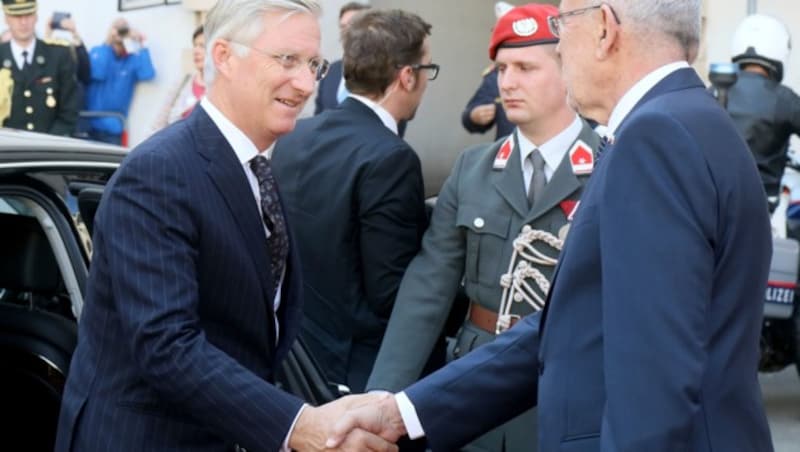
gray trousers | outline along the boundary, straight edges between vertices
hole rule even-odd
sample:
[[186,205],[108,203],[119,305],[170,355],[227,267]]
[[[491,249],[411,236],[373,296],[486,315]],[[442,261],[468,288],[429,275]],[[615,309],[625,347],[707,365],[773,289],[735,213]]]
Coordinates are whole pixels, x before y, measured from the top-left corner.
[[[517,417],[478,438],[463,448],[463,452],[538,452],[538,416],[535,408],[525,412]],[[478,347],[493,340],[496,336],[478,328],[469,321],[465,321],[458,333],[455,341],[450,344],[447,355],[448,361],[458,358]],[[536,392],[537,388],[533,387],[529,389]],[[496,378],[502,378],[501,374]]]

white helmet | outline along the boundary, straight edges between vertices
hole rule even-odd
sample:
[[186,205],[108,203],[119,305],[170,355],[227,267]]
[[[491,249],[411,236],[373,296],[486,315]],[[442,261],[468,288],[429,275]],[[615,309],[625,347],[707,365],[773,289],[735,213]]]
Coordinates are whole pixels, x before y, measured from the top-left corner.
[[791,48],[791,38],[788,30],[783,23],[773,17],[762,14],[754,14],[747,17],[740,23],[734,35],[732,45],[732,61],[737,63],[744,64],[750,63],[759,65],[766,68],[775,79],[780,82],[783,77],[784,70],[787,66]]

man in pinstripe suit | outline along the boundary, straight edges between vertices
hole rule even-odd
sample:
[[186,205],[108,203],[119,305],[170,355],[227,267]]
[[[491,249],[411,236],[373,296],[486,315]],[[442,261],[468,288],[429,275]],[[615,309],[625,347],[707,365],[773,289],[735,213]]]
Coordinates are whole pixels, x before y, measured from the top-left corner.
[[273,373],[297,335],[301,308],[299,267],[266,156],[277,137],[291,130],[300,111],[328,66],[319,56],[319,6],[315,0],[220,0],[207,16],[206,31],[208,38],[205,75],[209,93],[189,117],[149,138],[130,154],[108,185],[95,220],[94,253],[86,303],[79,324],[79,338],[64,393],[56,451],[221,451],[230,450],[267,451],[320,448],[325,430],[320,422],[338,418],[338,407],[314,408],[272,386]]

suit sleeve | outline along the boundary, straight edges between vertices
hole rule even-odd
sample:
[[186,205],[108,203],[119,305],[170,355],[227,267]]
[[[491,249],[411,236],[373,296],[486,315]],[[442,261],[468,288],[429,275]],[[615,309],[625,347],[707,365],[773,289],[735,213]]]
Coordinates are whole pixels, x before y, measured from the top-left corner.
[[424,193],[420,163],[416,154],[408,147],[401,147],[374,161],[358,185],[359,231],[363,285],[367,302],[372,311],[381,318],[388,318],[393,306],[398,287],[409,262],[417,253],[427,220],[424,205]]
[[64,135],[68,136],[74,133],[78,118],[79,111],[81,107],[81,91],[77,83],[75,63],[68,48],[60,46],[52,46],[53,50],[57,52],[58,56],[58,70],[59,85],[58,114],[50,129],[49,133],[56,135]]
[[601,189],[603,209],[598,209],[602,271],[602,316],[605,383],[607,399],[602,421],[601,442],[603,451],[639,451],[662,452],[686,450],[703,396],[700,389],[709,358],[706,349],[709,338],[708,312],[713,289],[715,262],[714,240],[718,210],[717,192],[708,165],[693,139],[682,125],[660,113],[639,116],[616,140],[621,144],[607,149],[608,174]]
[[114,275],[112,290],[122,328],[119,335],[126,338],[141,377],[166,400],[224,438],[234,438],[251,450],[278,451],[303,402],[269,384],[208,341],[199,319],[199,291],[196,268],[199,258],[196,244],[200,234],[193,218],[195,207],[187,195],[190,181],[184,163],[142,150],[121,169],[116,183],[108,194],[105,230],[113,231],[114,237],[109,242],[108,271]]
[[371,375],[367,385],[367,389],[400,390],[418,379],[441,332],[446,321],[464,271],[465,241],[464,233],[455,225],[458,201],[457,190],[463,154],[456,163],[453,172],[446,181],[438,198],[429,227],[424,236],[421,250],[411,263],[403,277],[385,335]]
[[540,312],[525,317],[522,321],[493,341],[476,349],[408,388],[405,392],[414,406],[432,451],[456,450],[473,439],[535,406],[537,402],[539,334]]
[[497,79],[494,75],[494,71],[484,76],[479,87],[467,104],[462,114],[462,125],[469,133],[484,133],[492,128],[495,124],[495,120],[485,125],[480,125],[472,121],[470,117],[471,110],[480,105],[493,104],[498,96]]

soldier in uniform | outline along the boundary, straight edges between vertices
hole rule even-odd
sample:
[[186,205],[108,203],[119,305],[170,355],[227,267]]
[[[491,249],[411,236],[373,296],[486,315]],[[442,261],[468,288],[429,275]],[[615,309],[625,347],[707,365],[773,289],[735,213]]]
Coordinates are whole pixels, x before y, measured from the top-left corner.
[[69,135],[73,133],[78,117],[81,101],[76,79],[74,63],[68,46],[51,41],[37,39],[34,33],[37,5],[35,0],[2,0],[6,20],[12,35],[11,41],[0,45],[0,124],[6,127],[63,135]]
[[[448,354],[455,359],[502,334],[521,317],[538,313],[542,308],[557,259],[581,193],[593,169],[599,135],[569,107],[556,52],[557,39],[548,26],[547,17],[559,14],[555,6],[531,4],[512,9],[499,20],[491,38],[489,53],[498,68],[498,83],[505,110],[517,127],[511,135],[492,144],[480,145],[463,151],[442,188],[421,248],[404,275],[382,345],[366,389],[398,391],[417,380],[448,316],[453,300],[462,281],[470,302],[469,312]],[[466,451],[530,451],[536,449],[536,414],[530,411],[473,442]]]

